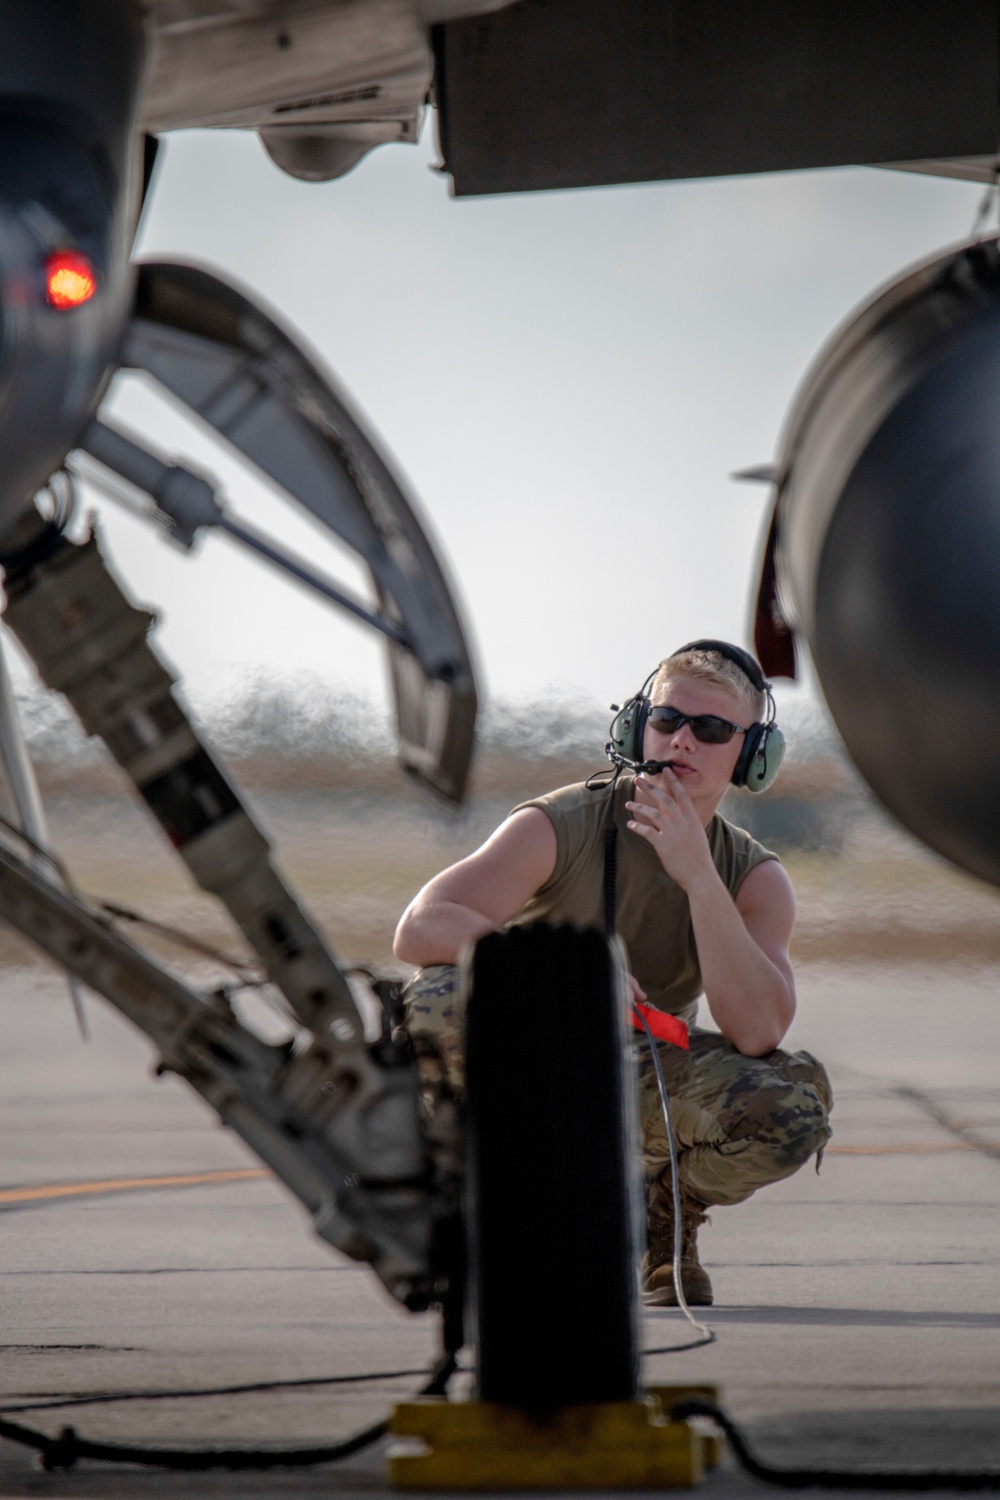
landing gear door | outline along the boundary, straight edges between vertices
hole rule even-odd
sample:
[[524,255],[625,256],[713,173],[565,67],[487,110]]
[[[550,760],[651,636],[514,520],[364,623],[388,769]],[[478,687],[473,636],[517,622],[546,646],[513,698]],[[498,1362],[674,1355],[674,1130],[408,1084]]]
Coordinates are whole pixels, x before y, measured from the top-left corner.
[[417,516],[387,464],[327,377],[274,321],[242,293],[206,270],[179,263],[150,262],[140,265],[135,310],[124,349],[122,365],[148,372],[163,388],[215,430],[367,562],[381,611],[402,628],[406,645],[389,644],[389,661],[399,736],[401,765],[419,782],[454,804],[463,798],[473,746],[477,696],[470,651],[449,583]]

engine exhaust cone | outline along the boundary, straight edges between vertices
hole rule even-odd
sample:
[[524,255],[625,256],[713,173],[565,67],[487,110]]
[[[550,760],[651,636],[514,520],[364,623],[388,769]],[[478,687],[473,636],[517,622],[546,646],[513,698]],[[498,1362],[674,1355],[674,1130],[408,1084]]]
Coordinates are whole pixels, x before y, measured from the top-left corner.
[[970,244],[916,269],[879,294],[834,337],[803,385],[786,428],[776,515],[777,563],[781,601],[794,625],[808,641],[832,716],[859,770],[887,808],[917,836],[963,869],[1000,886],[1000,508],[1000,249],[996,238]]

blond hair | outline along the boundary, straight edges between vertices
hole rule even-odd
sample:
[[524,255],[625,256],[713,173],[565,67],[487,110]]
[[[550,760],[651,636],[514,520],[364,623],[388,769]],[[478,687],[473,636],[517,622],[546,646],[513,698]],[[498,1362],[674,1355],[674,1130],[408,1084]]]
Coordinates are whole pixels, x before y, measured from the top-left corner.
[[729,658],[714,650],[693,649],[662,660],[650,689],[651,696],[661,687],[665,687],[679,677],[704,682],[730,691],[737,695],[753,722],[763,722],[766,706],[765,692],[759,691],[741,669]]

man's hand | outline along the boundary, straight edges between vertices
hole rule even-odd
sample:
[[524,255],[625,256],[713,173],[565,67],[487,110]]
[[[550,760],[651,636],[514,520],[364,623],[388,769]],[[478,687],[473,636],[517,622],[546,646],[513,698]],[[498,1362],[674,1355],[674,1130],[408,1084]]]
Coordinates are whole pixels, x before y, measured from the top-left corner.
[[734,901],[715,868],[705,829],[683,782],[667,770],[654,784],[647,776],[637,776],[635,798],[626,805],[632,815],[628,827],[652,844],[666,872],[688,895],[708,1010],[722,1033],[745,1055],[763,1055],[779,1045],[795,1012],[794,980],[787,950],[794,919],[794,898],[786,872],[773,860],[758,865],[745,877]]
[[705,829],[686,789],[679,778],[668,769],[654,782],[642,773],[635,780],[635,799],[625,804],[632,815],[627,827],[642,837],[654,848],[666,873],[690,894],[691,887],[706,879],[718,881]]

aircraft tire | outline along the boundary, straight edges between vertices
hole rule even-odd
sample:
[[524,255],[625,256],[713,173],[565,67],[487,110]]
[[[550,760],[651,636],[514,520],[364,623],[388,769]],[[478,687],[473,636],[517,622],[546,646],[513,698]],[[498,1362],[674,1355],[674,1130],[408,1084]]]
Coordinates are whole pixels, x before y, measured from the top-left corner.
[[478,1394],[481,1400],[531,1407],[634,1399],[639,1389],[636,1274],[641,1180],[636,1138],[635,1083],[626,1056],[622,971],[604,935],[594,929],[538,924],[489,935],[478,943],[472,960],[466,1026],[467,1106],[467,1218],[472,1336],[477,1346]]

